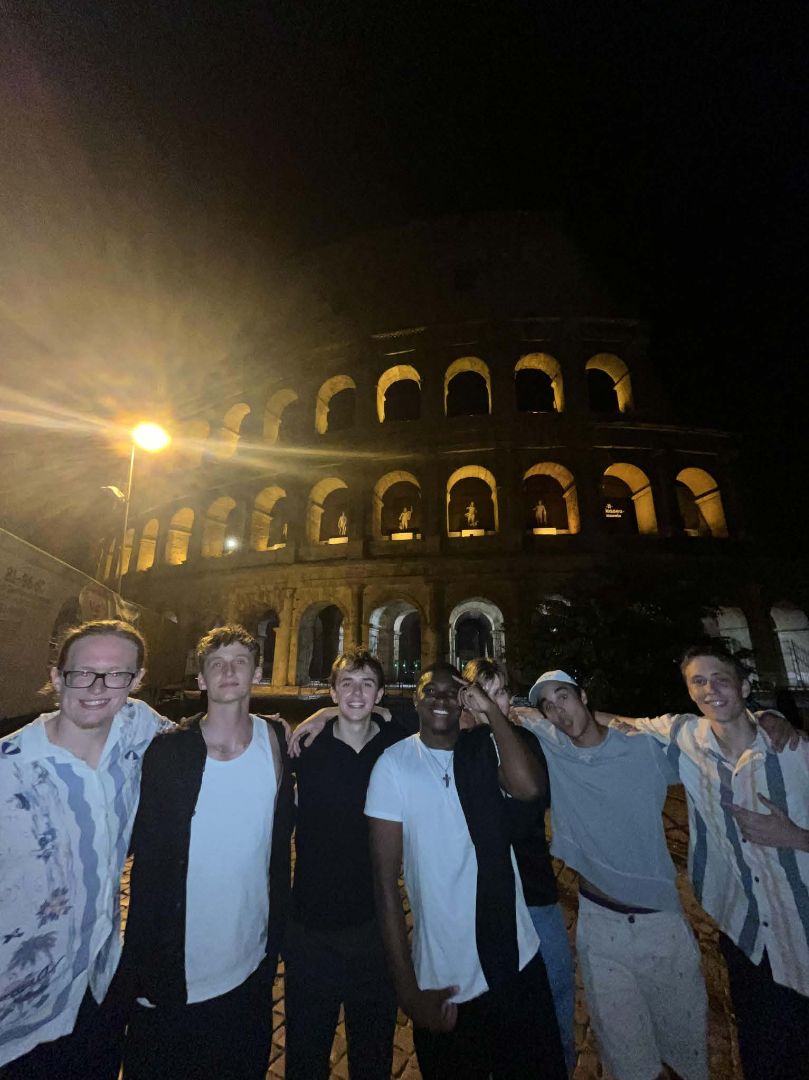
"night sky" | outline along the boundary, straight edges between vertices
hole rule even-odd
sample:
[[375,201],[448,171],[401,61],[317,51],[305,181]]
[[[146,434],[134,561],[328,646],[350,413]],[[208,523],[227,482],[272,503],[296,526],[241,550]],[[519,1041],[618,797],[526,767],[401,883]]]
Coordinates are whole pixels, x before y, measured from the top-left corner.
[[[67,424],[87,408],[101,413],[156,388],[177,395],[176,373],[215,363],[251,327],[287,255],[368,229],[451,213],[492,209],[541,209],[568,233],[626,307],[651,323],[651,353],[680,415],[700,424],[744,431],[749,514],[762,539],[779,540],[784,518],[766,509],[807,484],[803,423],[809,337],[805,260],[809,166],[806,6],[625,3],[356,3],[297,0],[275,3],[74,3],[4,6],[0,102],[5,148],[0,164],[0,346],[15,409],[44,408]],[[143,380],[144,355],[159,359]]]

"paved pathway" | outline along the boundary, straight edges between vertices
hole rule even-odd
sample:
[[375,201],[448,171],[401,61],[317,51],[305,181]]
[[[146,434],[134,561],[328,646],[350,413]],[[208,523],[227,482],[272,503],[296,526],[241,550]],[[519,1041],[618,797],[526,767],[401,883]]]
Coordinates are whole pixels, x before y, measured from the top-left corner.
[[[678,869],[678,881],[685,910],[697,935],[701,947],[709,1001],[709,1047],[711,1080],[742,1080],[728,995],[724,965],[718,953],[716,926],[696,904],[686,879],[687,821],[685,802],[681,789],[674,788],[665,807],[666,831],[670,849]],[[577,990],[575,1022],[578,1057],[575,1080],[602,1080],[609,1075],[602,1068],[591,1027],[580,980],[577,974]],[[419,1080],[420,1076],[413,1048],[412,1029],[408,1020],[400,1012],[394,1042],[393,1075],[398,1080]],[[273,1041],[267,1080],[276,1080],[284,1076],[284,993],[283,978],[278,977],[273,994]],[[575,940],[576,892],[575,875],[557,862],[556,866],[561,903],[565,913],[572,946]],[[331,1080],[347,1080],[348,1074],[344,1025],[340,1023],[332,1050]],[[124,906],[126,902],[126,878],[124,884]]]

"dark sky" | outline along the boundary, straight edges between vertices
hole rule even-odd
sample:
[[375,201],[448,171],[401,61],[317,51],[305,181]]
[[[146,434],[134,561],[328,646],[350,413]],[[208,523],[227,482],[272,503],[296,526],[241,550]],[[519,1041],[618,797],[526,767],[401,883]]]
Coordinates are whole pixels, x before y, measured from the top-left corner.
[[[171,380],[164,367],[222,355],[248,324],[286,254],[369,228],[447,213],[485,209],[541,209],[560,222],[613,288],[652,323],[652,353],[679,407],[701,424],[745,429],[754,496],[772,469],[779,493],[806,481],[802,424],[807,389],[806,192],[809,176],[808,19],[804,5],[611,3],[413,2],[238,2],[62,2],[1,8],[5,41],[0,103],[9,151],[0,165],[0,208],[3,220],[0,344],[29,380],[32,362],[50,394],[115,351],[121,392],[137,394],[136,358],[155,353],[154,380]],[[84,380],[69,407],[103,403]]]

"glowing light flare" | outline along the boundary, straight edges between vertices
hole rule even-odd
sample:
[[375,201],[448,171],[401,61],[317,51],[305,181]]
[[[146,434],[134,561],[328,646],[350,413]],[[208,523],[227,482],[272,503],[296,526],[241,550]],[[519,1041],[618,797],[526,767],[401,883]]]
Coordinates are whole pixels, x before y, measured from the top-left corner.
[[159,424],[152,422],[141,422],[132,429],[131,436],[134,443],[140,448],[150,453],[156,453],[166,448],[171,441],[171,437]]

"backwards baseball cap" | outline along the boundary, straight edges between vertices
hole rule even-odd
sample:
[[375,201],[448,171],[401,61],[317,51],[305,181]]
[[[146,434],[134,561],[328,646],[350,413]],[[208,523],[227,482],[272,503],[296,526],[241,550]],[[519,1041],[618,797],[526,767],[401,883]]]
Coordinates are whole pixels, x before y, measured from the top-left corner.
[[567,673],[559,669],[555,669],[543,673],[538,678],[530,690],[528,696],[529,702],[535,708],[542,696],[542,688],[543,684],[555,682],[558,683],[565,683],[577,687],[578,685],[574,679]]

